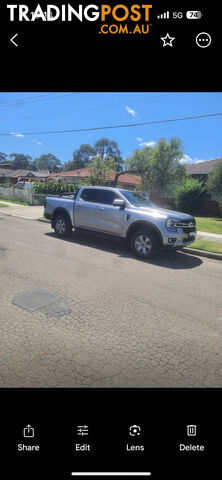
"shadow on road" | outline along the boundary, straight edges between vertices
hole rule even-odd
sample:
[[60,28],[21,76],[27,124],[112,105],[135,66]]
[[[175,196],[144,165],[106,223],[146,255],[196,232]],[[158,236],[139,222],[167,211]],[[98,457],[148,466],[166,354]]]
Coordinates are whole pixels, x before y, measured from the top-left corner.
[[197,267],[203,263],[201,259],[193,255],[190,255],[181,251],[175,252],[165,250],[161,250],[155,259],[145,260],[139,258],[133,255],[126,241],[122,240],[116,240],[108,238],[105,238],[101,235],[91,233],[73,232],[69,237],[59,237],[53,232],[46,232],[45,235],[50,237],[54,237],[59,241],[63,241],[73,243],[111,253],[114,253],[123,258],[133,258],[140,262],[154,265],[165,268],[174,269],[189,269]]

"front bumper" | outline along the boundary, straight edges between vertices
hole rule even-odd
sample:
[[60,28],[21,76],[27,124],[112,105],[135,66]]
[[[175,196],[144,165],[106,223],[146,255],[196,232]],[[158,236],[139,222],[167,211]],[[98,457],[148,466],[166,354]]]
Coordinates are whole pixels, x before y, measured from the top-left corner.
[[188,233],[180,232],[168,232],[163,234],[163,247],[168,247],[172,248],[181,247],[188,245],[194,242],[196,238],[196,234],[197,232],[195,229],[195,231]]

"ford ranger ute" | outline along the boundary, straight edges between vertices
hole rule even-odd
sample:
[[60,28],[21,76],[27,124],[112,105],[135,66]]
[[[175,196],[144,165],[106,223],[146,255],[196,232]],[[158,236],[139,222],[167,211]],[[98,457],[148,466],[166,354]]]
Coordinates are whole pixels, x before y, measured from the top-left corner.
[[138,257],[146,259],[155,256],[159,249],[167,247],[173,249],[180,248],[194,242],[196,234],[195,220],[193,216],[180,212],[159,208],[150,201],[147,196],[140,192],[108,187],[91,186],[89,187],[80,187],[74,194],[70,194],[59,196],[47,196],[44,205],[44,217],[51,220],[51,225],[57,235],[61,237],[66,236],[71,233],[72,229],[77,230],[91,231],[108,235],[114,238],[127,239],[132,250]]

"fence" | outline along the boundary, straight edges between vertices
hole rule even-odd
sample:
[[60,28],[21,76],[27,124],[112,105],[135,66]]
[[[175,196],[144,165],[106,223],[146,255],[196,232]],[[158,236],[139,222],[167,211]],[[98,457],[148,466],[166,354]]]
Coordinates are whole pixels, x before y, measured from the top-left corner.
[[42,205],[44,204],[44,200],[46,196],[45,194],[37,194],[32,191],[32,190],[28,189],[10,188],[0,187],[0,198],[10,201],[11,200],[15,201],[19,201],[27,203],[30,205]]

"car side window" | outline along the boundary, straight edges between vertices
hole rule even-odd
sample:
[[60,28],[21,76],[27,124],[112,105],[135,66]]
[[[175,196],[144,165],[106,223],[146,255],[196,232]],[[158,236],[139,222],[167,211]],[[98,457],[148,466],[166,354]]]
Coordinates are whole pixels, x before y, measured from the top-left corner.
[[109,190],[104,190],[100,189],[102,190],[97,190],[98,194],[97,199],[97,203],[112,205],[114,200],[117,198],[117,199],[121,198],[114,192]]
[[91,202],[97,202],[97,191],[96,189],[92,189],[88,188],[90,189],[84,189],[80,197],[80,198],[82,201]]

